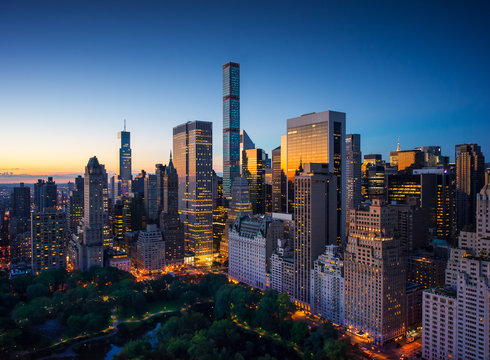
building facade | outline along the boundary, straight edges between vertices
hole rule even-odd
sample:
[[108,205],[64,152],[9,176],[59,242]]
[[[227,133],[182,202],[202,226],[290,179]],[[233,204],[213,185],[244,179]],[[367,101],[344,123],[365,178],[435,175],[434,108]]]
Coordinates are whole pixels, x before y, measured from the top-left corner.
[[[362,173],[361,171],[362,159],[360,134],[346,134],[346,141],[346,214],[349,214],[351,209],[356,209],[360,206],[361,202]],[[346,217],[348,221],[348,216],[346,216]]]
[[203,121],[192,121],[173,128],[173,144],[174,164],[178,177],[178,208],[181,219],[184,225],[186,252],[193,253],[197,261],[210,260],[213,254],[213,189],[212,180],[213,174],[212,163],[212,123]]
[[265,213],[266,190],[265,175],[265,161],[266,157],[265,152],[261,149],[251,149],[243,151],[242,160],[242,175],[248,180],[250,199],[252,206],[252,210],[254,214],[261,214]]
[[136,244],[135,261],[138,271],[144,274],[155,274],[162,273],[165,269],[165,242],[163,239],[162,234],[155,224],[148,225],[146,230],[139,233],[138,240]]
[[240,64],[229,62],[223,65],[223,186],[224,196],[227,198],[231,197],[231,189],[235,178],[240,175]]

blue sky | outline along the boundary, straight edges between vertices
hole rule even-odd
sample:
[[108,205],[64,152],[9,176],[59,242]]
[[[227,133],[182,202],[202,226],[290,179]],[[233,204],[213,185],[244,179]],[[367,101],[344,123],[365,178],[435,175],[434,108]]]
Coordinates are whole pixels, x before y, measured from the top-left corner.
[[221,171],[222,127],[222,63],[233,61],[241,63],[241,125],[257,145],[268,151],[279,145],[286,128],[286,119],[305,113],[330,109],[347,112],[347,131],[361,134],[363,153],[380,153],[386,157],[400,136],[402,150],[424,145],[441,145],[444,153],[454,158],[454,144],[477,142],[490,159],[490,93],[489,6],[482,2],[382,1],[183,1],[179,2],[147,1],[19,1],[0,2],[0,113],[2,154],[0,158],[0,173],[7,171],[22,174],[81,173],[90,156],[97,155],[109,170],[116,170],[118,151],[117,134],[126,118],[132,135],[133,169],[153,171],[155,163],[166,163],[172,144],[172,127],[194,119],[213,121],[215,169]]

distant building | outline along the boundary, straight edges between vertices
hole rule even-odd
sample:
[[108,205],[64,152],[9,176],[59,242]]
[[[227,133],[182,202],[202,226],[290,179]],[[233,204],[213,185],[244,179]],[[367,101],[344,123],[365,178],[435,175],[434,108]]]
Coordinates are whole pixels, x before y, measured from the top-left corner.
[[42,212],[46,208],[56,208],[57,204],[57,186],[52,177],[48,177],[48,181],[46,182],[43,180],[39,179],[37,183],[34,184],[34,203],[36,212]]
[[144,200],[147,219],[149,223],[154,223],[158,221],[158,213],[157,194],[158,190],[157,185],[157,176],[153,174],[146,174],[144,181]]
[[75,189],[71,191],[69,197],[68,201],[67,216],[67,225],[68,229],[71,234],[77,234],[77,229],[81,222],[83,218],[84,210],[84,186],[83,177],[79,176],[75,180]]
[[255,149],[255,145],[254,143],[246,132],[245,130],[241,129],[240,132],[240,150],[239,148],[240,154],[240,169],[241,173],[240,173],[243,177],[243,155],[245,150]]
[[46,209],[41,213],[32,213],[31,224],[32,228],[31,233],[31,259],[32,271],[36,275],[45,270],[56,269],[66,269],[66,264],[67,244],[66,213],[56,211],[55,209]]
[[311,273],[311,313],[319,316],[335,324],[344,326],[344,280],[343,261],[338,245],[327,245],[324,253],[319,256],[314,262],[314,267]]
[[457,223],[457,231],[465,230],[467,226],[475,227],[476,196],[480,190],[484,185],[485,159],[479,145],[475,144],[455,145],[456,173]]
[[[362,158],[360,140],[360,134],[347,134],[346,137],[346,198],[347,196],[346,205],[346,214],[350,214],[350,210],[356,209],[360,206],[362,198],[361,197],[361,189],[362,177],[361,168]],[[348,216],[346,216],[347,220],[348,222]]]
[[[124,182],[128,182],[132,180],[132,165],[130,141],[130,132],[126,130],[126,121],[124,121],[124,130],[118,133],[118,137],[121,141],[121,144],[119,154],[119,179]],[[126,194],[122,194],[123,196],[128,195]]]
[[244,150],[242,157],[242,174],[248,181],[250,197],[250,200],[252,204],[252,210],[254,214],[261,214],[265,213],[265,200],[266,195],[265,172],[265,160],[266,156],[264,151],[261,149],[251,149],[249,150]]
[[105,266],[118,268],[120,270],[128,272],[131,272],[131,258],[126,252],[113,249],[108,249],[105,254],[104,257]]
[[281,146],[280,146],[273,150],[272,151],[272,212],[278,212],[285,213],[287,209],[286,207],[287,199],[287,184],[286,175],[282,168],[281,163],[282,153]]
[[231,191],[234,179],[240,175],[240,66],[238,63],[228,62],[223,67],[223,189],[225,198],[231,198]]
[[30,206],[30,188],[25,186],[24,187],[24,183],[20,183],[20,187],[14,187],[12,197],[12,214],[11,212],[12,217],[21,218],[25,219],[30,218],[31,207]]
[[165,242],[163,239],[162,234],[156,225],[148,225],[146,231],[141,231],[139,234],[138,240],[136,244],[136,253],[135,260],[138,270],[144,274],[155,274],[162,273],[165,269]]

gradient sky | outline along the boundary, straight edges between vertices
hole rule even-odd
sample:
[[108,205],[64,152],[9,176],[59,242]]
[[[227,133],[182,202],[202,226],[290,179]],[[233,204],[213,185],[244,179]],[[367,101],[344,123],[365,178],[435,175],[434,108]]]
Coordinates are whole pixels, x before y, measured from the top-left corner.
[[[286,118],[329,109],[347,112],[347,132],[361,134],[363,154],[380,152],[386,158],[399,136],[402,150],[424,145],[441,145],[443,152],[454,160],[454,144],[470,142],[479,143],[490,161],[490,7],[483,2],[381,1],[104,1],[38,1],[6,0],[0,2],[0,173],[29,174],[82,173],[89,157],[96,155],[109,171],[117,170],[118,144],[117,135],[126,117],[132,138],[133,170],[145,169],[153,173],[155,163],[166,163],[172,144],[172,127],[189,120],[213,120],[215,170],[222,169],[222,63],[233,61],[241,63],[241,127],[247,131],[257,146],[269,151],[280,144],[280,136],[286,133]],[[1,176],[1,182],[14,182]]]

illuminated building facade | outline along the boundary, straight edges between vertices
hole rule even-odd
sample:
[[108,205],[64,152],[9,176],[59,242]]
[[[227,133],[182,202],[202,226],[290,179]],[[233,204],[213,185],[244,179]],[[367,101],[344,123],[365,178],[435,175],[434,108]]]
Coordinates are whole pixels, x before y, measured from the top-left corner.
[[57,211],[54,209],[46,209],[41,213],[32,213],[31,224],[31,262],[33,274],[39,274],[41,271],[53,269],[66,268],[67,242],[66,213]]
[[147,219],[149,223],[155,223],[158,219],[158,209],[157,196],[158,191],[157,184],[157,176],[154,174],[146,174],[144,180],[144,201]]
[[220,253],[220,246],[223,240],[223,235],[225,228],[227,217],[228,209],[224,206],[223,187],[223,178],[219,176],[213,171],[213,253]]
[[273,150],[272,151],[272,212],[286,213],[287,207],[286,209],[287,198],[287,184],[286,175],[281,165],[281,146],[280,146]]
[[427,209],[419,207],[419,199],[415,198],[407,198],[406,203],[402,204],[391,204],[389,205],[396,215],[396,230],[402,251],[406,254],[412,254],[414,250],[419,249],[428,245],[429,225],[429,213]]
[[[132,179],[132,161],[131,157],[130,136],[130,132],[126,130],[126,121],[124,121],[124,130],[118,133],[118,138],[121,142],[119,153],[119,179],[125,182],[130,182]],[[120,194],[124,196],[128,194]]]
[[248,150],[244,150],[242,162],[242,174],[248,181],[250,193],[250,201],[252,204],[252,210],[254,214],[264,214],[265,212],[266,189],[265,178],[265,160],[266,156],[264,151],[261,149],[252,149]]
[[364,161],[361,168],[362,172],[362,178],[361,193],[363,202],[374,199],[375,198],[386,197],[386,180],[387,172],[385,167],[379,154],[370,154],[364,156]]
[[408,150],[392,152],[390,155],[390,159],[394,159],[395,155],[393,154],[396,153],[396,160],[390,160],[390,164],[392,167],[396,167],[398,171],[402,171],[410,169],[419,168],[423,167],[425,164],[425,154],[420,150],[414,149],[416,150]]
[[192,121],[173,128],[173,145],[174,163],[178,178],[178,207],[180,216],[184,224],[186,252],[194,254],[196,261],[203,261],[212,257],[213,251],[213,220],[212,157],[212,123],[203,121]]
[[365,209],[353,210],[350,214],[348,242],[344,254],[345,294],[345,326],[353,331],[362,332],[376,344],[380,345],[405,334],[406,271],[403,257],[398,240],[395,236],[396,213],[380,199],[374,199],[372,205]]
[[295,286],[294,249],[293,244],[294,242],[292,238],[277,239],[277,247],[271,256],[270,263],[270,288],[277,291],[279,293],[287,293],[291,300],[294,298]]
[[242,177],[243,175],[243,151],[253,149],[255,149],[255,145],[254,143],[246,132],[244,129],[240,130],[240,169]]
[[344,280],[343,261],[338,245],[328,245],[323,253],[314,262],[314,267],[311,273],[311,313],[319,316],[335,324],[343,326],[344,322]]
[[408,257],[407,272],[407,280],[410,282],[422,285],[424,289],[428,289],[443,286],[445,282],[445,272],[447,261],[448,260],[441,257],[435,257],[431,255],[419,254]]
[[303,172],[295,176],[294,183],[296,207],[294,212],[295,230],[294,245],[295,287],[295,298],[301,306],[308,308],[310,303],[310,292],[311,272],[313,268],[313,263],[324,250],[326,245],[337,245],[337,239],[337,187],[337,181],[338,177],[331,173],[328,164],[305,163]]
[[75,180],[75,190],[70,191],[70,195],[68,201],[67,217],[68,225],[68,231],[72,234],[76,234],[79,225],[83,218],[84,210],[84,184],[83,177],[79,176]]
[[361,165],[362,159],[360,134],[346,134],[346,141],[346,214],[350,214],[350,210],[358,208],[361,203],[361,184],[362,180]]
[[[308,114],[287,120],[287,169],[288,187],[294,183],[294,178],[297,173],[301,171],[301,164],[310,163],[323,163],[328,164],[328,170],[337,177],[337,223],[336,227],[337,231],[337,244],[340,245],[345,239],[345,226],[346,222],[345,211],[346,202],[345,190],[346,186],[345,167],[345,128],[346,114],[341,112],[329,111]],[[296,201],[294,198],[294,193],[289,192],[293,199],[288,199],[288,212],[293,212]]]
[[455,145],[456,173],[456,186],[457,208],[457,228],[460,232],[466,226],[475,226],[476,196],[484,184],[485,160],[480,146],[476,144]]
[[223,65],[223,189],[225,198],[230,198],[232,185],[235,178],[240,175],[240,64],[229,62]]
[[4,211],[0,213],[1,216],[0,221],[1,221],[0,228],[0,271],[4,272],[8,272],[9,268],[10,258],[10,246],[9,223],[9,211]]
[[157,213],[158,219],[160,215],[163,210],[164,204],[164,178],[166,171],[166,166],[161,164],[157,164],[155,165],[156,187],[156,191]]

